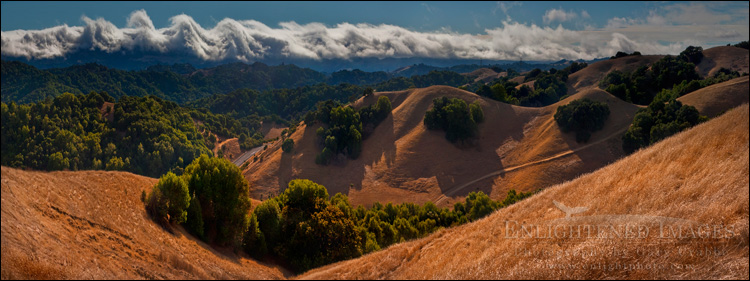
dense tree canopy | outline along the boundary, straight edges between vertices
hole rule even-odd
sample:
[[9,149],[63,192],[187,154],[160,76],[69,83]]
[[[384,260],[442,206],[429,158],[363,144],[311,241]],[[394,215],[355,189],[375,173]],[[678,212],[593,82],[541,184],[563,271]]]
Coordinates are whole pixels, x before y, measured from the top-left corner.
[[[2,164],[21,168],[26,167],[43,170],[70,170],[93,169],[124,170],[148,176],[158,176],[170,171],[181,174],[185,166],[201,154],[210,154],[209,146],[213,147],[213,141],[208,140],[209,131],[227,136],[250,135],[252,131],[237,121],[226,116],[182,107],[154,96],[140,97],[122,96],[118,102],[112,104],[114,110],[108,108],[111,122],[106,120],[100,110],[105,102],[114,102],[113,98],[105,93],[93,92],[87,95],[75,95],[67,93],[36,103],[18,105],[14,103],[2,104]],[[247,137],[248,142],[262,143],[262,135],[255,138]],[[197,125],[199,120],[203,125]]]
[[638,110],[631,125],[628,130],[622,138],[623,142],[623,148],[626,153],[631,153],[639,149],[647,146],[707,120],[706,116],[701,116],[697,110],[692,106],[684,105],[667,92],[661,92],[649,106]]
[[445,97],[433,99],[433,108],[427,111],[423,121],[426,127],[431,130],[441,129],[446,131],[446,138],[451,142],[464,141],[477,135],[478,131],[477,123],[481,123],[485,117],[478,102],[469,106],[464,100],[456,98],[449,99]]
[[385,205],[375,202],[369,210],[360,205],[355,208],[351,206],[346,195],[338,193],[329,199],[329,195],[325,187],[308,180],[292,180],[285,191],[278,196],[265,201],[253,211],[253,216],[256,222],[251,219],[250,226],[245,236],[244,247],[247,252],[257,257],[268,255],[282,258],[292,266],[295,271],[300,272],[331,263],[360,256],[387,247],[392,244],[425,236],[441,228],[455,226],[479,219],[502,207],[508,206],[531,195],[531,193],[517,193],[512,189],[503,201],[494,201],[482,192],[471,192],[464,201],[456,203],[453,209],[439,208],[429,201],[422,206],[411,203],[393,204],[389,202]]
[[605,103],[598,102],[585,98],[572,101],[569,104],[558,107],[554,119],[564,132],[575,131],[577,142],[587,142],[591,135],[591,133],[602,129],[610,113],[609,106]]

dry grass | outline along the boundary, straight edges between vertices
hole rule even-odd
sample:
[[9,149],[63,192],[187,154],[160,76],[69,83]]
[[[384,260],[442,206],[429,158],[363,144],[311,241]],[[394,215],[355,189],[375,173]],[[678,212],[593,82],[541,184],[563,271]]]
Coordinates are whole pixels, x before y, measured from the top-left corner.
[[[423,239],[395,245],[376,253],[310,271],[298,277],[302,279],[606,279],[748,279],[748,214],[749,124],[748,105],[743,105],[715,119],[674,136],[592,173],[550,188],[530,198],[473,223],[441,231]],[[611,237],[606,239],[590,237],[553,237],[549,239],[507,239],[507,222],[527,225],[554,225],[565,227],[587,224],[617,225],[636,224],[651,227],[653,234],[637,239]],[[658,238],[658,222],[667,230],[681,226],[691,230],[700,225],[718,226],[725,238],[692,239],[687,231],[686,237],[671,239]],[[553,204],[553,200],[572,207],[585,206],[588,210],[569,219]],[[722,227],[734,227],[731,235],[726,231]],[[705,248],[712,250],[712,255],[705,255]]]
[[223,158],[227,159],[231,161],[235,159],[240,156],[244,152],[240,148],[238,138],[231,138],[223,141],[215,145],[213,152],[216,157],[220,149],[224,150],[223,151]]
[[678,98],[684,104],[694,106],[703,115],[714,117],[740,104],[750,102],[750,76],[744,76],[703,88]]
[[[253,198],[278,194],[292,178],[310,179],[326,186],[331,194],[338,192],[346,193],[353,204],[369,205],[375,202],[433,202],[447,194],[453,197],[440,201],[440,206],[451,206],[471,191],[481,190],[495,199],[503,199],[509,189],[532,191],[565,181],[608,164],[622,156],[620,137],[629,124],[638,107],[621,101],[601,90],[585,90],[553,105],[541,108],[514,106],[481,97],[469,92],[446,86],[435,86],[426,88],[393,92],[377,92],[374,97],[357,101],[355,107],[371,104],[380,96],[387,96],[392,100],[393,112],[363,142],[363,152],[357,160],[343,160],[328,166],[316,165],[314,160],[320,149],[315,131],[320,124],[309,128],[301,125],[291,137],[295,143],[294,154],[283,153],[275,144],[263,153],[264,161],[251,163],[244,174],[251,184]],[[470,102],[479,100],[485,114],[485,122],[479,125],[480,134],[473,146],[457,146],[446,141],[442,131],[427,131],[422,121],[424,114],[432,104],[432,100],[441,96],[458,97]],[[612,112],[609,120],[602,131],[594,133],[589,143],[599,143],[591,147],[575,142],[574,134],[563,134],[552,119],[557,107],[579,98],[589,98],[608,103]],[[562,153],[568,154],[538,165],[526,167],[475,182],[475,180],[508,168],[551,157]]]
[[264,136],[265,139],[271,139],[275,138],[280,137],[282,131],[288,128],[274,122],[261,122],[261,132]]
[[642,56],[631,56],[614,59],[610,59],[593,63],[577,72],[570,75],[567,82],[568,88],[570,93],[579,91],[586,88],[597,87],[600,80],[606,77],[606,75],[613,71],[617,70],[623,72],[630,72],[635,70],[641,66],[651,64],[664,57],[660,55],[644,55]]
[[42,279],[46,278],[101,279],[282,279],[287,272],[235,254],[226,249],[211,247],[193,237],[180,227],[173,228],[173,235],[148,218],[140,199],[141,190],[150,190],[157,180],[124,172],[86,171],[72,172],[36,172],[2,167],[2,237],[2,279]]
[[718,46],[703,51],[704,57],[700,63],[696,67],[696,69],[701,76],[706,77],[713,76],[719,69],[724,68],[741,73],[749,72],[750,52],[746,49],[730,46]]
[[471,79],[475,82],[480,82],[487,83],[491,82],[496,79],[507,76],[507,72],[501,72],[499,73],[489,68],[481,68],[468,73],[462,73],[466,76]]
[[2,249],[2,274],[1,278],[4,280],[55,280],[66,279],[68,278],[65,273],[62,266],[58,265],[53,265],[47,262],[41,261],[35,255],[26,255],[21,253],[17,250],[8,250]]

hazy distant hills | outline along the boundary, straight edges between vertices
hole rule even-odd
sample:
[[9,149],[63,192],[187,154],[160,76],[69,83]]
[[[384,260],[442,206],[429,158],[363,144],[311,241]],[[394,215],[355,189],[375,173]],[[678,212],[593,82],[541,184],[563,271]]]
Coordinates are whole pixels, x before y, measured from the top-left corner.
[[[39,69],[51,65],[34,61],[30,64],[20,61],[2,60],[2,102],[14,101],[24,103],[42,100],[47,97],[54,97],[64,92],[81,93],[105,91],[116,99],[123,95],[134,96],[152,95],[180,103],[195,100],[215,94],[223,94],[239,89],[269,90],[273,89],[294,88],[322,83],[333,85],[344,83],[359,85],[376,85],[395,78],[429,74],[432,71],[448,71],[458,73],[468,73],[483,67],[490,67],[506,69],[511,68],[519,72],[527,71],[536,68],[544,69],[555,68],[562,69],[574,61],[564,60],[552,63],[533,63],[517,62],[510,64],[481,65],[477,64],[461,64],[448,67],[420,64],[397,68],[393,72],[377,71],[371,72],[359,69],[344,69],[329,73],[322,72],[292,64],[269,65],[258,62],[251,64],[237,62],[204,68],[189,63],[155,64],[140,70],[126,70],[109,67],[99,63],[77,64],[61,68]],[[448,82],[432,81],[443,85],[459,86]],[[143,60],[135,60],[134,64],[143,65]],[[358,66],[367,66],[367,63],[359,63]],[[394,79],[394,83],[399,83],[404,81]],[[62,60],[60,64],[71,62]]]

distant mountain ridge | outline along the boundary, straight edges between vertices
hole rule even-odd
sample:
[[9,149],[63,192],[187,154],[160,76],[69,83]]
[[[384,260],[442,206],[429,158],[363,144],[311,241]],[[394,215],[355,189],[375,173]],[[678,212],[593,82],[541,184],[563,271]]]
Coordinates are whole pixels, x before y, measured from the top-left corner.
[[24,62],[2,60],[2,101],[6,103],[12,101],[24,103],[37,101],[56,96],[64,92],[84,93],[105,91],[113,97],[154,95],[161,98],[181,103],[192,101],[216,94],[225,94],[234,90],[246,88],[255,90],[288,89],[323,83],[334,85],[345,83],[357,85],[374,85],[394,79],[389,87],[398,84],[410,84],[396,78],[427,75],[433,71],[446,71],[458,73],[468,73],[481,68],[490,67],[507,69],[512,68],[519,72],[534,69],[563,68],[573,62],[564,60],[549,64],[532,64],[521,62],[505,65],[496,64],[490,65],[465,64],[443,67],[420,64],[399,68],[392,72],[379,71],[369,72],[358,69],[337,71],[329,74],[291,64],[268,65],[260,62],[249,64],[237,62],[204,68],[199,68],[189,63],[159,64],[152,65],[143,70],[124,70],[110,67],[97,63],[78,64],[62,68],[40,69]]

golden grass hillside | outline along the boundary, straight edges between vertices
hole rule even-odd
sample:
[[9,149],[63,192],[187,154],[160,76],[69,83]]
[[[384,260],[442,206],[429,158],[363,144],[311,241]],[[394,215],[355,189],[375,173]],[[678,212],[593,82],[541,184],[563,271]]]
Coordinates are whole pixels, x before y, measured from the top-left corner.
[[[307,272],[299,279],[686,279],[748,279],[749,153],[749,122],[748,105],[743,105],[719,117],[676,135],[594,172],[553,187],[476,222],[440,231],[422,239],[396,245],[360,258],[334,264]],[[583,209],[568,218],[554,202]],[[586,225],[592,226],[603,225],[588,233],[568,231]],[[554,229],[542,226],[556,227],[562,230],[556,234],[547,234]],[[520,226],[528,227],[529,236]]]
[[612,71],[631,72],[644,65],[649,65],[657,61],[663,57],[662,55],[644,55],[640,56],[630,56],[605,60],[593,63],[582,69],[570,75],[569,75],[567,83],[569,93],[575,93],[585,88],[598,87],[598,83]]
[[180,227],[174,229],[172,235],[148,217],[140,200],[141,191],[150,190],[157,180],[124,172],[89,171],[67,172],[44,172],[26,171],[2,166],[2,235],[2,279],[279,279],[284,278],[283,271],[235,254],[230,250],[212,248],[188,234]]
[[696,67],[696,69],[701,76],[706,77],[713,76],[719,69],[724,68],[734,71],[738,71],[740,74],[749,72],[750,52],[746,49],[730,46],[719,46],[704,50],[703,53],[704,57]]
[[[594,89],[583,91],[555,104],[541,108],[514,106],[481,97],[469,92],[446,86],[433,87],[393,92],[379,92],[371,97],[357,101],[354,106],[358,108],[375,102],[379,96],[387,96],[392,102],[393,112],[363,142],[363,152],[357,160],[343,159],[327,166],[316,165],[314,160],[320,149],[315,131],[320,125],[302,126],[291,136],[295,144],[293,153],[281,153],[279,140],[259,155],[264,160],[251,163],[243,173],[250,183],[254,198],[264,198],[277,194],[284,189],[289,181],[296,178],[310,179],[327,187],[331,195],[340,192],[347,194],[353,204],[369,205],[375,202],[422,202],[440,200],[440,206],[452,206],[454,202],[472,191],[481,190],[495,199],[503,199],[509,190],[532,191],[565,181],[610,163],[622,156],[620,138],[631,121],[638,107],[620,100],[603,91]],[[432,100],[443,96],[461,98],[469,103],[479,100],[485,115],[485,122],[479,125],[479,136],[472,146],[456,146],[445,139],[443,131],[428,131],[423,123],[424,114],[432,105]],[[594,133],[589,143],[576,143],[573,133],[563,134],[557,126],[553,117],[557,107],[579,98],[589,98],[608,103],[612,112],[603,130]]]
[[750,76],[744,76],[706,87],[690,93],[689,93],[677,99],[684,104],[694,106],[701,114],[710,117],[714,117],[724,112],[741,104],[750,102]]

